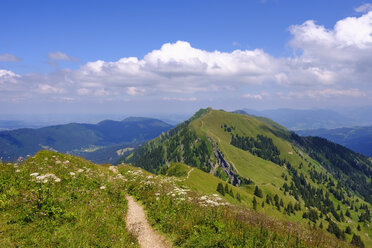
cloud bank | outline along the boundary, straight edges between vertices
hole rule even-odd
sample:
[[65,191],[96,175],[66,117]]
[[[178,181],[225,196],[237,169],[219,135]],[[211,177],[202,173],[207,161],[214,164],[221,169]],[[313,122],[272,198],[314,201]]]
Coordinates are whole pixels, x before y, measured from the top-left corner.
[[[86,99],[105,99],[109,101],[136,98],[152,97],[165,101],[190,102],[205,98],[212,92],[229,95],[252,101],[260,101],[274,97],[320,99],[343,98],[362,98],[366,101],[370,100],[372,69],[372,12],[368,4],[355,9],[362,14],[357,17],[348,17],[337,22],[332,29],[328,29],[312,20],[307,21],[300,25],[294,25],[289,28],[292,37],[289,43],[295,54],[291,57],[275,57],[260,49],[246,50],[237,49],[231,52],[209,51],[196,48],[186,41],[163,44],[160,48],[147,53],[142,59],[135,57],[124,57],[116,61],[105,61],[99,60],[86,63],[76,70],[60,69],[52,73],[19,75],[7,70],[0,70],[0,99],[7,101],[18,101],[36,99],[41,96],[45,99],[66,99],[70,101]],[[48,53],[49,63],[56,65],[58,61],[77,61],[77,59],[60,52]],[[0,60],[7,57],[0,55]],[[11,57],[7,55],[9,62]]]

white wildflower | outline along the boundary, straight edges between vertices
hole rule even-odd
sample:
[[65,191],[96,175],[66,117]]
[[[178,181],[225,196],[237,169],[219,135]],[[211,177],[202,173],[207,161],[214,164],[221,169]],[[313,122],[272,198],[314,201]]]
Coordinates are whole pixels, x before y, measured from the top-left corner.
[[201,200],[207,200],[208,198],[208,197],[204,195],[205,196],[200,197]]
[[77,172],[80,173],[84,171],[83,169],[78,169]]
[[105,186],[101,186],[100,189],[102,189],[102,190],[107,188]]
[[18,169],[17,168],[16,173],[19,173],[21,171]]
[[77,175],[73,172],[68,173],[72,176],[73,176]]
[[53,174],[48,173],[48,174],[37,176],[35,177],[37,178],[35,178],[38,183],[47,183],[48,181],[48,179],[54,179],[55,182],[59,182],[61,181],[60,178],[59,178]]
[[118,174],[118,171],[116,167],[114,166],[110,166],[109,169],[110,170],[116,174]]
[[36,172],[29,175],[32,177],[35,177],[39,175],[40,174]]

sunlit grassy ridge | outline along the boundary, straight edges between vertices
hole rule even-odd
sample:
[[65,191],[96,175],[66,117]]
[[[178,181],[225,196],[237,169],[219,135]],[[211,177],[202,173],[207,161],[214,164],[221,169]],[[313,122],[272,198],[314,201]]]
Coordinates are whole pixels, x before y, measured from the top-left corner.
[[[248,184],[244,184],[237,187],[231,185],[227,186],[240,196],[240,201],[228,194],[222,197],[229,202],[263,213],[281,220],[294,221],[304,226],[310,225],[326,232],[334,233],[340,239],[350,242],[357,236],[361,238],[367,247],[372,245],[369,209],[372,205],[362,199],[368,199],[368,188],[367,184],[371,182],[368,169],[371,165],[366,159],[348,150],[338,147],[331,143],[325,143],[320,140],[302,139],[278,124],[266,118],[226,112],[221,110],[206,109],[198,111],[192,118],[170,131],[149,142],[125,160],[155,173],[167,174],[171,170],[171,175],[179,174],[194,191],[212,194],[217,192],[218,183],[226,184],[232,182],[218,164],[213,150],[218,149],[226,161],[232,166],[234,173],[252,181]],[[232,144],[232,135],[254,139],[259,135],[273,144],[269,146],[277,149],[280,157],[274,160],[270,156],[265,158]],[[349,177],[342,166],[351,167],[354,178]],[[253,195],[257,185],[262,192],[262,198]],[[182,163],[192,166],[195,170],[187,169]],[[359,217],[363,214],[369,216],[362,221]],[[292,206],[297,204],[296,211],[291,211]],[[347,187],[343,182],[352,182]],[[203,173],[195,168],[197,168],[209,173]],[[332,223],[336,224],[337,228],[332,228]],[[366,179],[366,186],[361,182]],[[278,200],[272,202],[273,197]],[[350,227],[351,232],[345,230]],[[280,163],[271,162],[279,160]],[[314,218],[309,217],[310,212]],[[176,168],[173,162],[177,162]]]
[[127,203],[124,197],[123,181],[115,178],[113,172],[106,167],[96,165],[78,157],[43,151],[30,158],[23,164],[12,164],[8,163],[0,165],[0,247],[138,247],[136,239],[129,234],[125,228],[125,218]]
[[[224,126],[233,127],[233,133],[238,135],[254,137],[260,134],[271,138],[280,151],[280,157],[288,162],[296,169],[303,173],[309,184],[316,188],[320,188],[327,192],[326,185],[318,184],[310,180],[309,172],[313,170],[327,174],[333,180],[338,181],[330,174],[329,174],[321,164],[310,157],[298,147],[294,146],[291,140],[291,134],[288,130],[269,119],[215,110],[210,110],[201,117],[194,120],[190,123],[190,127],[197,133],[199,137],[210,137],[217,143],[218,147],[224,155],[225,159],[231,163],[235,168],[239,175],[249,178],[264,191],[264,195],[268,194],[272,196],[276,194],[283,199],[284,205],[296,201],[293,197],[283,192],[282,187],[283,183],[291,184],[291,178],[286,167],[277,165],[231,145],[231,133],[225,131]],[[344,222],[337,222],[341,230],[345,230],[348,225],[353,231],[361,236],[367,246],[372,246],[372,229],[368,224],[358,222],[360,213],[351,211],[351,217]],[[307,220],[302,218],[302,211],[290,216],[280,213],[273,208],[265,206],[261,211],[281,219],[285,219],[302,222],[307,222]],[[330,198],[336,206],[340,205],[344,214],[350,208],[344,204],[341,200],[338,200],[331,194]],[[351,201],[356,201],[362,204],[367,204],[370,208],[370,204],[364,201],[354,192],[355,196],[347,198]],[[321,220],[316,223],[322,222],[322,225],[327,226],[326,220]],[[362,226],[362,232],[357,231],[357,225]],[[351,240],[352,235],[346,235],[346,240]],[[347,195],[352,195],[350,191],[342,191]],[[283,178],[283,174],[287,176],[287,181]],[[247,192],[253,193],[252,187]],[[370,182],[371,178],[367,178],[367,182]]]

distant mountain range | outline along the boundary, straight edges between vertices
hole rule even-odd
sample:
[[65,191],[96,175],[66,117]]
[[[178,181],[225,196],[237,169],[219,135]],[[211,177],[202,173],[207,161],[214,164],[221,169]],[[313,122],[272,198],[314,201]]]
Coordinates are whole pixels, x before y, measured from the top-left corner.
[[116,121],[108,120],[102,121],[97,124],[87,124],[73,123],[62,125],[51,126],[35,129],[27,128],[0,132],[0,158],[4,161],[13,161],[20,157],[31,156],[40,150],[50,150],[82,156],[97,162],[112,162],[116,158],[115,154],[122,155],[118,150],[130,147],[135,147],[140,144],[157,136],[173,127],[162,121],[156,119],[137,117],[130,117],[120,121]]
[[41,125],[33,123],[31,123],[26,121],[14,120],[0,120],[0,131],[7,130],[9,130],[23,128],[27,127],[28,128],[40,128],[41,126]]
[[305,136],[317,136],[325,138],[333,142],[340,144],[349,148],[356,152],[358,152],[366,156],[372,157],[372,125],[367,127],[356,127],[348,128],[326,129],[305,130],[301,130],[295,131],[299,134]]
[[245,109],[241,110],[251,115],[267,117],[291,130],[319,129],[320,128],[336,128],[358,126],[363,126],[372,125],[372,107],[363,107],[361,108],[357,108],[340,111],[329,110],[325,109],[310,109],[304,110],[283,108],[281,109],[264,110],[260,111],[249,109]]

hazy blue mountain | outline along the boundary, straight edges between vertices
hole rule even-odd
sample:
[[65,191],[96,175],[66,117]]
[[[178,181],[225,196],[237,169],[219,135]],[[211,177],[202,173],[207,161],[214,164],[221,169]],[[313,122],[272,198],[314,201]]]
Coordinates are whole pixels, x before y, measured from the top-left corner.
[[339,112],[346,116],[347,116],[353,120],[354,126],[367,126],[372,125],[372,106],[363,106],[365,107],[352,108],[348,108],[340,110]]
[[372,125],[367,127],[357,127],[347,128],[327,129],[305,130],[301,130],[295,131],[299,134],[303,136],[317,136],[325,138],[329,140],[347,147],[366,156],[372,157]]
[[314,109],[304,110],[290,109],[286,109],[282,109],[266,110],[259,111],[248,109],[243,109],[243,111],[251,115],[267,117],[291,130],[313,129],[324,128],[330,128],[343,127],[347,126],[356,125],[354,119],[342,114],[332,110]]
[[22,128],[38,128],[42,126],[38,124],[25,121],[17,120],[0,120],[0,131],[6,130],[10,130]]
[[[73,123],[61,125],[50,126],[36,129],[26,128],[8,131],[0,131],[0,158],[5,161],[13,161],[21,156],[33,155],[38,151],[43,149],[54,150],[65,153],[78,154],[84,157],[88,157],[88,153],[96,152],[101,149],[111,147],[122,145],[118,149],[134,146],[151,139],[170,129],[172,126],[160,120],[148,118],[130,117],[120,121],[105,120],[96,124],[87,124]],[[100,162],[106,159],[101,157]],[[113,150],[108,151],[112,154]]]

